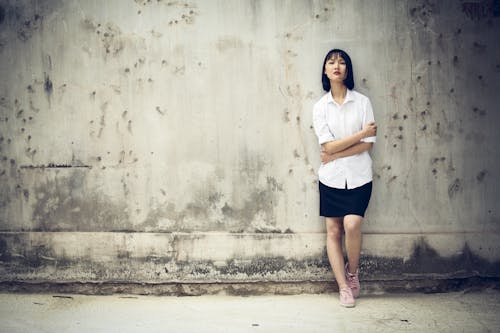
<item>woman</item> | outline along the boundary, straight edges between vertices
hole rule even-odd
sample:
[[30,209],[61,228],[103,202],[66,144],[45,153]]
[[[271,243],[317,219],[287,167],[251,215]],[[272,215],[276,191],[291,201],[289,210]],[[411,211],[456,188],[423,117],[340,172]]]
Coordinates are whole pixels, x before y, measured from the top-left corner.
[[[355,307],[355,298],[359,296],[360,290],[358,275],[358,267],[361,248],[361,224],[371,196],[372,182],[371,158],[368,152],[375,141],[376,126],[370,101],[367,97],[353,90],[354,86],[352,63],[347,53],[339,49],[333,49],[327,53],[323,64],[322,75],[323,88],[327,93],[314,105],[313,114],[314,129],[321,146],[321,165],[318,172],[320,200],[320,215],[326,219],[327,239],[326,244],[329,261],[339,287],[340,305],[347,307]],[[344,233],[348,262],[344,264],[344,258],[342,248],[342,238]]]

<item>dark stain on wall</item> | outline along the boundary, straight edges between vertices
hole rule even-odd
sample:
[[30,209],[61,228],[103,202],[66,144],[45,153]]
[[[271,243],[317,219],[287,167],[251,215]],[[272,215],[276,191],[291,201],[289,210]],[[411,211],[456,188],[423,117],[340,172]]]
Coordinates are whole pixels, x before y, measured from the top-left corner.
[[109,103],[108,101],[107,101],[103,103],[100,108],[101,112],[99,123],[100,127],[98,131],[98,133],[97,137],[100,138],[106,125],[106,114]]
[[63,256],[58,256],[49,244],[27,244],[25,240],[17,235],[14,234],[12,237],[6,237],[0,240],[0,243],[4,241],[4,250],[0,252],[3,263],[1,266],[18,271],[19,271],[19,274],[29,274],[35,269],[66,267],[70,267],[76,263],[71,260]]
[[456,195],[456,194],[462,190],[462,184],[460,180],[461,179],[456,178],[452,184],[448,187],[448,194],[450,199],[453,199]]
[[53,91],[53,84],[48,74],[45,74],[44,87],[44,89],[49,99]]
[[89,32],[92,32],[99,36],[100,39],[105,52],[105,57],[108,55],[114,56],[118,56],[124,49],[125,45],[125,40],[123,36],[120,28],[116,25],[110,22],[101,24],[102,23],[95,22],[89,19],[84,19],[81,23],[81,28]]
[[[186,231],[182,227],[181,223],[184,218],[184,214],[181,212],[177,212],[175,204],[171,203],[166,203],[155,208],[150,210],[145,220],[139,227],[143,230],[149,230],[153,229],[158,230],[164,232],[170,232],[175,230],[181,232]],[[160,221],[165,219],[171,221],[173,225],[164,226],[160,225]]]
[[477,107],[473,107],[472,109],[474,113],[475,114],[476,114],[482,117],[483,116],[487,115],[487,111],[482,109],[480,109]]
[[[259,214],[263,214],[266,223],[269,224],[274,225],[276,221],[274,219],[274,212],[273,212],[276,200],[276,192],[280,190],[271,183],[268,183],[267,188],[257,188],[253,190],[245,201],[242,207],[235,207],[226,202],[222,210],[222,212],[226,218],[238,221],[240,226],[244,226],[244,230],[248,228],[250,224]],[[255,231],[259,231],[261,227],[256,227]]]
[[16,34],[18,39],[25,42],[32,38],[35,32],[41,28],[44,17],[51,14],[61,6],[62,2],[61,0],[53,0],[49,1],[36,2],[36,6],[32,1],[21,2],[17,1],[3,2],[0,6],[0,24],[4,26],[4,24]]
[[0,237],[0,260],[2,261],[7,258],[8,254],[9,254],[8,250],[9,250],[6,240]]
[[179,12],[175,15],[178,16],[170,21],[169,20],[169,25],[175,25],[183,22],[187,24],[194,24],[195,18],[198,14],[196,5],[186,2],[178,1],[180,2],[167,2],[167,6],[171,7],[175,6],[178,7]]
[[[279,193],[283,191],[283,185],[274,177],[268,176],[264,185],[258,185],[247,179],[244,183],[250,182],[245,193],[238,194],[244,197],[240,204],[235,204],[231,198],[226,198],[222,192],[215,186],[193,189],[193,198],[183,208],[178,209],[174,203],[168,202],[151,209],[143,223],[138,226],[139,230],[160,230],[166,232],[212,231],[241,232],[281,232],[274,227],[276,220],[274,212]],[[260,172],[252,168],[263,168],[263,163],[252,161],[256,164],[248,169],[246,175],[252,175],[256,181]],[[162,221],[168,221],[167,225],[162,225]],[[253,225],[253,223],[263,223],[264,225]],[[164,196],[168,191],[162,190]]]
[[421,25],[425,28],[427,28],[429,21],[433,15],[439,14],[439,9],[433,1],[425,0],[416,1],[412,2],[412,6],[409,10],[409,17],[411,22]]
[[0,53],[2,53],[2,52],[5,48],[5,47],[7,44],[7,39],[0,37]]
[[[104,30],[101,35],[101,40],[107,54],[111,54],[115,56],[119,54],[123,51],[124,47],[124,42],[121,36],[121,31],[118,26],[111,23],[107,23],[104,28]],[[98,33],[101,30],[97,30]]]
[[370,280],[383,278],[392,279],[390,278],[403,279],[411,276],[418,277],[433,276],[435,279],[438,275],[444,278],[458,277],[483,276],[499,276],[500,272],[500,262],[491,262],[478,256],[472,252],[467,243],[465,243],[461,251],[454,255],[449,257],[444,257],[438,254],[436,250],[430,247],[423,236],[415,245],[413,252],[409,259],[397,258],[391,258],[363,255],[360,262],[360,278]]
[[[185,208],[178,211],[173,203],[168,203],[161,206],[150,211],[146,219],[139,228],[145,230],[159,230],[172,232],[213,231],[241,232],[245,231],[258,232],[263,228],[267,229],[273,227],[252,226],[252,222],[257,218],[264,218],[267,225],[271,226],[275,224],[274,209],[275,203],[277,199],[276,195],[278,191],[282,190],[282,185],[271,179],[265,188],[257,188],[251,191],[242,206],[236,207],[228,202],[223,200],[223,195],[219,192],[215,191],[207,194],[200,192],[196,195],[194,200],[186,204]],[[171,223],[168,227],[163,227],[159,224],[162,219],[168,219]],[[191,225],[190,221],[197,221],[198,225]],[[217,220],[221,213],[224,220]]]
[[277,257],[263,258],[254,258],[250,260],[244,260],[232,259],[227,261],[225,266],[220,267],[218,270],[219,274],[230,277],[231,276],[243,274],[243,275],[255,278],[256,277],[264,277],[271,274],[292,274],[292,273],[306,270],[308,267],[312,267],[316,270],[329,271],[329,262],[326,253],[321,257],[308,258],[301,260],[291,259],[287,259],[281,256]]
[[32,37],[34,33],[34,31],[38,30],[40,28],[43,17],[37,14],[35,14],[35,15],[23,21],[17,31],[18,37],[21,41],[26,41]]
[[463,2],[461,8],[466,17],[472,20],[478,21],[492,17],[496,17],[500,16],[500,1],[496,0],[490,1],[470,2]]
[[335,10],[335,9],[332,4],[328,4],[328,5],[322,8],[317,10],[313,15],[314,19],[318,20],[321,22],[327,22],[329,18],[331,18]]
[[5,8],[1,5],[0,6],[0,25],[3,24],[5,17],[6,12]]
[[[67,279],[83,279],[89,281],[89,271],[96,282],[103,282],[121,281],[125,282],[150,280],[163,282],[178,281],[258,281],[332,281],[332,275],[325,248],[321,254],[300,259],[287,258],[280,256],[241,258],[233,258],[216,264],[211,260],[176,260],[175,251],[159,255],[152,253],[139,257],[135,255],[133,250],[123,245],[115,251],[116,257],[104,262],[96,260],[84,255],[70,258],[63,253],[56,253],[49,243],[39,243],[33,244],[24,236],[17,234],[0,234],[0,272],[7,270],[10,276],[15,276],[15,280],[25,280],[27,276],[33,278],[33,268],[40,274],[50,276],[49,281],[57,282],[57,278],[50,273],[55,270],[67,275]],[[423,236],[415,245],[410,258],[384,257],[373,255],[362,255],[360,265],[360,278],[365,281],[400,281],[420,279],[442,279],[476,277],[494,277],[500,275],[500,262],[491,262],[472,252],[467,243],[454,255],[447,257],[442,256],[426,242]]]
[[159,106],[156,106],[156,111],[162,116],[164,116],[166,114],[166,110],[162,110]]
[[486,51],[487,47],[486,45],[476,41],[473,42],[474,53],[484,53]]
[[487,170],[482,170],[477,174],[476,178],[478,182],[483,182],[483,181],[488,173]]
[[2,186],[0,186],[0,209],[0,227],[5,228],[2,222],[7,221],[8,219],[8,212],[11,204],[17,200],[18,202],[21,197],[20,194],[21,185],[18,184],[17,173],[15,162],[16,161],[12,159],[8,160],[8,159],[5,155],[1,160],[1,164],[4,169],[0,173],[3,177],[5,174],[5,178],[2,177]]
[[118,231],[131,229],[126,204],[115,202],[102,193],[90,190],[85,187],[86,169],[78,168],[71,171],[68,176],[58,176],[39,185],[34,190],[33,196],[34,202],[32,219],[34,223],[33,231]]

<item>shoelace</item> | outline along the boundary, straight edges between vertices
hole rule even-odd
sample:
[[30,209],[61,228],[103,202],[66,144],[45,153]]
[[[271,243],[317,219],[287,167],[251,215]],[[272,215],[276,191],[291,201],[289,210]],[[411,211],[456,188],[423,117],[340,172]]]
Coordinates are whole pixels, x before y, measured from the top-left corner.
[[346,278],[350,281],[354,281],[356,277],[356,275],[352,275],[349,273],[348,272]]

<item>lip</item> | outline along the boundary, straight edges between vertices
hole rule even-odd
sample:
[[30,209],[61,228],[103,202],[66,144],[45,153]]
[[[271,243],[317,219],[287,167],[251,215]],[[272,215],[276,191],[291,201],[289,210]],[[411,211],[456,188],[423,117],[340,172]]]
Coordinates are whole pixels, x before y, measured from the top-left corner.
[[334,71],[333,74],[336,75],[340,75],[340,71]]

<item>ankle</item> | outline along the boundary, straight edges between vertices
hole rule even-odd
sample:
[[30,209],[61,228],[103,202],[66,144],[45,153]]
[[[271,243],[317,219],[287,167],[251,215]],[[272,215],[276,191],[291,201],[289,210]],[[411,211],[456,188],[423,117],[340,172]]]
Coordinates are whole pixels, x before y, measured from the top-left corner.
[[349,285],[346,283],[344,284],[338,284],[339,290],[346,289],[350,289]]
[[345,270],[348,275],[352,276],[356,276],[358,273],[358,269],[357,267],[353,270],[349,264],[346,264]]

